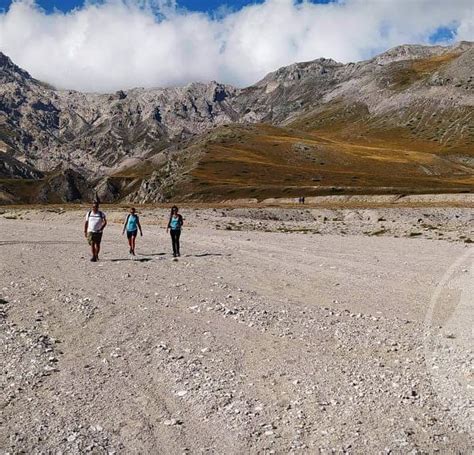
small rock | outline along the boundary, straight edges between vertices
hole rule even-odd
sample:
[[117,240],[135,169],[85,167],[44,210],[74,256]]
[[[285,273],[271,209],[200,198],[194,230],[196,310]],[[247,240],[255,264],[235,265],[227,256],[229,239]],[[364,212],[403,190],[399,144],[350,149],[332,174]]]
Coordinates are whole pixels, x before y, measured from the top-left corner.
[[70,442],[74,442],[76,440],[77,436],[77,435],[78,434],[74,433],[72,434],[67,437],[67,441]]
[[166,426],[172,426],[179,425],[181,422],[178,420],[173,418],[171,419],[167,419],[163,421],[163,424]]

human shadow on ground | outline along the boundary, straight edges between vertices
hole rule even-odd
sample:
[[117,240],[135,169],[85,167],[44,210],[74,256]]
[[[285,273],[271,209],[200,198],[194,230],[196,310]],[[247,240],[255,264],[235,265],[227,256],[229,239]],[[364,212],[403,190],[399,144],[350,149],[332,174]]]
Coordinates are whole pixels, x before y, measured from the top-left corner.
[[152,253],[148,254],[144,253],[138,253],[139,256],[147,256],[145,257],[154,256],[162,256],[168,254],[166,253],[163,252],[159,253]]
[[217,256],[215,257],[231,256],[231,254],[213,253],[200,253],[196,254],[188,254],[183,256],[186,257],[198,257]]
[[60,241],[36,240],[38,241],[30,240],[12,240],[10,241],[0,241],[0,246],[9,245],[22,244],[29,245],[27,244],[36,245],[34,244],[41,245],[49,245],[70,244],[82,244],[85,242],[77,241]]
[[113,262],[134,261],[132,262],[147,262],[152,261],[152,258],[134,258],[136,259],[128,258],[115,258],[113,259],[108,259],[108,261]]

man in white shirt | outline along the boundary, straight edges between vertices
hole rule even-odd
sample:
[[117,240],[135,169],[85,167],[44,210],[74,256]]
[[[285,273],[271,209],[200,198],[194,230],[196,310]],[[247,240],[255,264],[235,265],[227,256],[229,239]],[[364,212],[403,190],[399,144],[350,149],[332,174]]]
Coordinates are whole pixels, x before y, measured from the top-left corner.
[[92,251],[92,255],[91,262],[95,262],[99,260],[100,245],[102,237],[103,230],[107,224],[105,213],[99,210],[99,204],[98,200],[93,202],[92,210],[86,214],[84,229],[84,234],[87,239]]

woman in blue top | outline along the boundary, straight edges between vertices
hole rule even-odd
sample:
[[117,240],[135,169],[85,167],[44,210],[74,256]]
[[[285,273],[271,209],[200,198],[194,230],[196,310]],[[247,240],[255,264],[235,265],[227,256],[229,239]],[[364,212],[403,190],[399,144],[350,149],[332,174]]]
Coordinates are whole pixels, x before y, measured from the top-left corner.
[[140,224],[138,215],[136,213],[135,208],[131,208],[130,212],[127,216],[123,228],[122,236],[127,231],[127,237],[129,245],[129,251],[131,255],[135,256],[135,241],[137,236],[138,228],[140,231],[140,235],[143,235],[141,226]]
[[173,206],[171,210],[169,221],[167,227],[167,232],[170,231],[172,242],[173,253],[173,257],[175,258],[180,256],[180,245],[179,240],[181,232],[181,229],[183,225],[183,220],[182,216],[178,212],[178,206]]

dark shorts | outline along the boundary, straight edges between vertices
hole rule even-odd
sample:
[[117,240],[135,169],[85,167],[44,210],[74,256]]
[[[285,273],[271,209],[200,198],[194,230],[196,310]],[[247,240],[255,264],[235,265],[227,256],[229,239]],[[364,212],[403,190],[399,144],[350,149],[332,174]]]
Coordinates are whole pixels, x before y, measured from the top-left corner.
[[88,232],[87,236],[87,240],[90,246],[93,243],[100,244],[101,242],[103,232]]
[[127,238],[129,239],[133,237],[136,237],[137,235],[137,230],[129,231],[127,229]]

